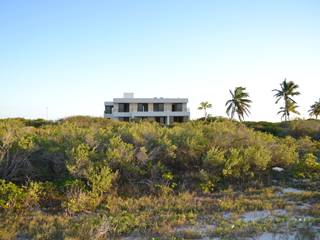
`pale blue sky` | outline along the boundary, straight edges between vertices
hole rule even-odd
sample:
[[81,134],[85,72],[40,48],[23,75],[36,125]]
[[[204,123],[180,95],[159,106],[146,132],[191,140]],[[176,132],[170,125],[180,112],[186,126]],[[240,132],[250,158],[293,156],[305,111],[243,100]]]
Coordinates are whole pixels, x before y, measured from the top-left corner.
[[309,106],[320,97],[320,0],[255,0],[196,0],[126,0],[103,1],[71,0],[1,0],[0,5],[0,118],[8,117],[45,118],[47,106],[50,120],[73,115],[85,115],[102,116],[104,109],[103,102],[116,97],[121,97],[123,92],[134,92],[136,97],[189,97],[192,118],[200,117],[201,113],[196,108],[200,101],[207,100],[214,104],[210,114],[225,116],[225,103],[229,96],[228,90],[237,86],[247,87],[253,102],[249,120],[271,120],[276,121],[280,119],[276,114],[279,107],[274,104],[272,89],[277,87],[285,77],[299,84],[302,95],[297,98],[302,117],[306,117]]

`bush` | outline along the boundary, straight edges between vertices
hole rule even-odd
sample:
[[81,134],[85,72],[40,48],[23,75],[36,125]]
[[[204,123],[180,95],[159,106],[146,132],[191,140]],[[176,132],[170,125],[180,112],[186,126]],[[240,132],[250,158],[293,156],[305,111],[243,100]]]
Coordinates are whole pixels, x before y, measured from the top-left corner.
[[261,147],[251,146],[250,147],[237,149],[231,149],[227,154],[227,158],[226,163],[223,170],[223,175],[229,178],[242,180],[244,183],[245,179],[249,180],[257,175],[258,175],[265,171],[271,159],[271,153],[266,149]]
[[[277,124],[270,123],[262,124],[261,128],[269,128],[266,132],[257,131],[241,123],[220,118],[206,121],[192,121],[167,127],[151,122],[128,123],[97,118],[81,117],[74,117],[50,123],[41,120],[32,122],[22,119],[0,119],[0,209],[1,221],[11,216],[10,221],[2,221],[1,229],[9,227],[15,233],[2,238],[9,239],[17,237],[17,232],[27,233],[34,239],[68,238],[77,239],[114,238],[117,234],[128,233],[134,229],[162,234],[169,233],[171,228],[194,221],[198,215],[208,214],[208,210],[257,210],[273,208],[271,203],[253,197],[254,193],[248,193],[251,199],[241,198],[238,192],[231,196],[228,191],[215,194],[213,199],[208,193],[198,198],[191,192],[198,191],[205,193],[219,190],[262,185],[283,176],[283,181],[292,181],[291,177],[320,180],[320,143],[316,140],[318,122],[310,121],[302,121]],[[271,174],[273,166],[285,168],[284,174]],[[26,221],[34,217],[27,214],[36,215],[32,224],[15,221],[20,217]],[[278,137],[267,132],[276,132],[281,130]],[[31,211],[38,207],[42,208],[46,211]],[[228,197],[219,199],[221,194]],[[79,213],[76,217],[69,215]],[[300,181],[306,184],[311,181]],[[278,207],[283,206],[280,200]],[[19,214],[12,214],[13,210]]]
[[66,181],[64,185],[65,190],[67,197],[63,203],[63,207],[65,208],[68,213],[75,213],[85,211],[91,211],[96,209],[104,198],[106,193],[110,192],[112,186],[117,176],[117,173],[113,173],[111,169],[106,166],[102,166],[88,169],[87,175],[88,181],[88,187],[82,181],[77,179],[71,180]]
[[250,163],[245,158],[243,150],[239,149],[231,148],[227,155],[227,160],[223,170],[223,175],[232,179],[242,179],[242,183],[247,177],[253,177],[254,173],[250,170]]
[[89,172],[88,179],[90,183],[92,193],[98,196],[101,196],[106,193],[110,191],[111,187],[117,176],[117,173],[113,173],[111,169],[110,168],[106,166],[101,166],[103,167],[98,167],[93,169]]
[[42,187],[39,183],[31,182],[26,186],[19,187],[15,184],[11,182],[8,182],[4,180],[0,180],[0,209],[5,210],[21,210],[34,207],[38,205],[42,194]]
[[297,162],[297,164],[293,170],[294,172],[294,176],[300,178],[306,178],[315,180],[319,180],[320,178],[320,163],[317,161],[317,157],[310,153],[306,154]]
[[106,151],[106,164],[108,164],[113,171],[118,171],[121,182],[127,182],[132,181],[139,178],[141,171],[138,164],[135,161],[134,146],[131,144],[125,142],[118,136],[110,138],[108,147]]
[[307,136],[311,137],[314,140],[320,140],[320,120],[316,120],[310,119],[308,120],[296,120],[285,122],[274,123],[266,122],[244,122],[247,126],[256,130],[264,132],[273,134],[274,136],[283,137],[290,136],[295,138],[299,138]]
[[78,177],[83,177],[87,176],[88,172],[88,170],[92,164],[89,157],[90,155],[90,147],[85,144],[80,144],[76,147],[72,148],[73,149],[69,152],[70,157],[66,163],[66,166],[69,171],[71,175]]
[[216,147],[212,147],[207,153],[204,158],[203,161],[203,167],[212,171],[219,171],[220,168],[223,167],[226,161],[225,156],[225,151],[221,150],[220,149]]
[[288,145],[281,143],[280,143],[270,147],[272,154],[271,156],[270,167],[282,167],[286,169],[288,168],[296,162],[299,157],[297,152],[295,148],[289,147]]
[[79,191],[75,192],[68,192],[67,194],[67,198],[63,203],[63,208],[70,214],[72,214],[86,211],[90,211],[94,210],[97,206],[97,202],[98,200],[95,195],[94,196],[91,192],[83,191]]
[[[91,196],[95,202],[87,208],[95,209],[103,199],[112,189],[121,195],[152,193],[158,193],[157,187],[171,188],[170,191],[193,190],[199,187],[203,192],[211,191],[233,184],[245,184],[254,181],[264,182],[268,177],[272,167],[281,167],[285,168],[287,175],[317,178],[317,161],[320,157],[320,144],[309,136],[297,139],[290,137],[278,137],[248,128],[245,124],[220,118],[207,121],[191,121],[169,127],[164,127],[151,122],[126,123],[97,118],[81,117],[73,117],[50,124],[42,121],[37,121],[32,124],[24,119],[10,119],[0,120],[0,173],[2,178],[17,183],[21,186],[27,182],[28,178],[32,181],[38,181],[63,182],[67,179],[72,179],[70,186],[64,185],[59,196],[52,194],[60,201],[69,201],[76,204],[78,195],[80,199],[86,199],[90,202]],[[261,127],[279,126],[284,129],[298,129],[303,129],[304,122],[308,128],[317,129],[318,122],[311,121],[298,121],[289,123],[273,124],[261,123]],[[17,189],[10,189],[17,194],[10,198],[18,206],[19,196],[24,194],[25,189],[16,185]]]
[[213,177],[215,176],[208,173],[208,172],[202,169],[201,169],[199,173],[199,179],[200,181],[199,186],[202,192],[207,193],[211,192],[215,189],[216,185],[216,182],[220,179],[217,177]]

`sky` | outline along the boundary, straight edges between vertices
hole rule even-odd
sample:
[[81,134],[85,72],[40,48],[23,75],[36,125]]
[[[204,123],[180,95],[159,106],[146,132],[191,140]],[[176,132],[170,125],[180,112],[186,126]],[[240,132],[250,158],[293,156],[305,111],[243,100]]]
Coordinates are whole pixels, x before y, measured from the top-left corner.
[[187,97],[192,118],[198,118],[204,114],[196,109],[201,101],[209,101],[214,107],[208,111],[214,116],[225,116],[225,103],[230,97],[229,90],[239,86],[246,87],[252,101],[251,114],[246,120],[280,121],[280,117],[277,113],[281,104],[275,105],[272,89],[279,88],[280,83],[286,78],[298,84],[301,95],[296,98],[302,118],[308,118],[307,111],[312,103],[320,98],[320,0],[314,0],[174,0],[54,0],[0,0],[0,118],[14,117],[59,119],[67,116],[80,115],[103,116],[104,102],[122,96],[123,92],[134,92],[136,97]]

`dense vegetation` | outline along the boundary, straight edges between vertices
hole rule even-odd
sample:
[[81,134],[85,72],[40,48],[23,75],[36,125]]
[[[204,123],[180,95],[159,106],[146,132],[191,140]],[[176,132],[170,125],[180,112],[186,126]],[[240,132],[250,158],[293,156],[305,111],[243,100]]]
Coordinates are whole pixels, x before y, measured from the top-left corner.
[[244,124],[247,126],[256,130],[272,134],[272,135],[280,137],[290,136],[297,139],[303,137],[309,137],[314,140],[320,140],[320,121],[318,120],[310,119],[308,120],[296,120],[285,122],[274,122],[276,123],[268,122],[245,122]]
[[[49,122],[41,120],[33,121],[21,119],[5,119],[0,121],[0,216],[2,220],[0,226],[1,239],[10,239],[20,234],[37,239],[85,239],[126,234],[136,229],[156,235],[170,234],[170,227],[192,222],[200,211],[207,211],[206,207],[211,205],[199,205],[197,197],[231,188],[243,191],[252,187],[257,188],[273,184],[275,180],[285,182],[294,179],[310,179],[314,181],[320,180],[320,162],[319,121],[295,121],[278,124],[266,123],[243,123],[222,119],[210,119],[210,121],[193,121],[168,127],[164,127],[152,122],[125,123],[98,118],[74,117],[55,122]],[[284,168],[282,172],[273,171],[273,167]]]

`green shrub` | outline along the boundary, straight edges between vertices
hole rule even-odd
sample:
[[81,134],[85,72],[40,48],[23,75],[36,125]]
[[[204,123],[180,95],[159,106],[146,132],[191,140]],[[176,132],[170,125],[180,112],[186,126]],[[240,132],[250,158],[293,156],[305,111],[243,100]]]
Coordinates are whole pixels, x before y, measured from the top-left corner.
[[244,153],[242,149],[239,149],[231,148],[227,155],[227,160],[223,170],[223,175],[230,178],[243,180],[247,177],[253,177],[254,173],[250,170],[250,162],[245,159]]
[[263,147],[257,146],[249,146],[248,148],[244,149],[244,150],[243,154],[245,159],[249,162],[251,167],[250,169],[253,173],[265,171],[271,160],[271,157],[272,153],[267,149]]
[[25,207],[29,208],[40,205],[39,204],[41,199],[44,197],[45,191],[44,187],[42,183],[34,182],[28,182],[28,183],[25,187],[25,189],[26,193],[24,202],[25,206]]
[[132,181],[139,178],[140,174],[142,174],[141,170],[135,160],[134,147],[133,145],[125,142],[118,136],[110,138],[108,147],[106,151],[106,162],[110,167],[113,171],[117,171],[119,173],[119,177],[122,182],[127,182]]
[[214,171],[218,170],[222,167],[221,166],[223,167],[226,161],[225,156],[225,151],[221,150],[220,149],[216,147],[212,147],[207,153],[204,158],[203,161],[203,166],[206,170],[207,169]]
[[35,182],[31,182],[26,186],[19,187],[15,184],[11,182],[8,182],[4,180],[0,180],[0,209],[7,210],[21,210],[34,207],[38,205],[41,197],[43,189],[41,184]]
[[86,211],[90,211],[94,210],[97,206],[98,202],[100,202],[100,199],[98,199],[95,194],[94,196],[91,192],[85,191],[75,191],[71,192],[67,192],[67,198],[63,203],[62,205],[65,210],[70,214],[82,212]]
[[297,162],[297,164],[294,169],[294,176],[300,178],[318,179],[320,179],[320,164],[317,160],[317,157],[310,153],[306,154]]
[[227,154],[227,159],[223,171],[223,175],[229,178],[237,179],[241,179],[243,181],[246,179],[250,179],[261,173],[265,171],[271,159],[271,153],[266,149],[261,147],[251,146],[250,147],[237,149],[232,148]]
[[277,166],[280,167],[287,168],[294,164],[298,159],[299,158],[295,143],[293,139],[291,138],[287,138],[282,141],[277,142],[277,143],[270,146],[270,150],[272,154],[271,157],[270,165],[273,167]]
[[101,202],[104,198],[106,193],[110,192],[113,183],[117,176],[117,173],[113,173],[111,169],[105,166],[100,167],[90,168],[87,175],[88,181],[89,186],[87,186],[81,181],[76,179],[72,180],[69,180],[64,183],[64,186],[67,198],[65,200],[62,205],[68,213],[75,213],[85,211],[91,211],[97,208]]
[[96,196],[101,196],[106,193],[110,191],[111,187],[117,176],[117,173],[113,173],[111,169],[107,166],[103,166],[99,168],[94,168],[90,170],[88,177],[89,183],[90,181],[91,191],[92,193],[98,195]]
[[201,169],[199,173],[199,177],[200,181],[199,186],[202,192],[207,193],[211,192],[215,189],[216,185],[216,183],[218,180],[218,178],[213,175],[211,175],[206,171],[202,169]]
[[320,121],[318,120],[308,119],[310,120],[296,120],[285,122],[274,123],[266,122],[244,122],[247,126],[256,130],[264,132],[273,134],[274,136],[283,137],[290,136],[295,138],[299,138],[307,136],[310,137],[314,140],[320,140]]
[[176,146],[175,157],[175,165],[171,166],[179,170],[184,170],[201,164],[201,160],[202,156],[206,153],[208,146],[208,139],[204,135],[203,129],[201,126],[204,124],[200,122],[198,123],[190,123],[182,124],[178,125],[171,129],[170,133],[170,137],[172,140],[172,145]]
[[[65,200],[63,196],[56,196],[68,193],[68,200],[78,195],[97,195],[96,206],[112,188],[119,194],[132,194],[157,193],[156,186],[170,187],[172,191],[193,190],[199,187],[203,192],[212,191],[231,184],[258,182],[265,182],[270,177],[276,177],[269,174],[272,167],[283,167],[287,175],[309,178],[317,178],[317,162],[320,158],[320,144],[311,137],[305,137],[297,139],[290,137],[281,138],[246,127],[245,124],[220,118],[209,121],[191,121],[182,124],[166,127],[151,122],[126,123],[97,118],[83,117],[74,117],[58,121],[53,124],[47,124],[41,120],[38,124],[29,124],[25,119],[8,119],[0,120],[0,174],[2,178],[16,183],[20,186],[26,183],[27,179],[34,181],[43,181],[66,182],[59,193],[52,194],[61,201]],[[303,129],[304,122],[308,129],[315,129],[318,122],[302,121],[277,124],[265,124],[265,127],[279,126],[287,131],[289,129]],[[69,182],[64,179],[72,179],[69,187]]]
[[66,163],[66,166],[69,171],[71,175],[78,177],[83,177],[87,176],[87,174],[88,170],[92,164],[89,157],[90,157],[90,147],[85,144],[80,144],[76,147],[72,148],[72,149],[69,154],[70,154],[70,157]]
[[24,207],[24,200],[26,196],[26,193],[23,188],[18,187],[18,186],[13,183],[9,182],[7,182],[4,180],[0,180],[0,206],[2,209],[6,209],[11,210],[20,209]]

